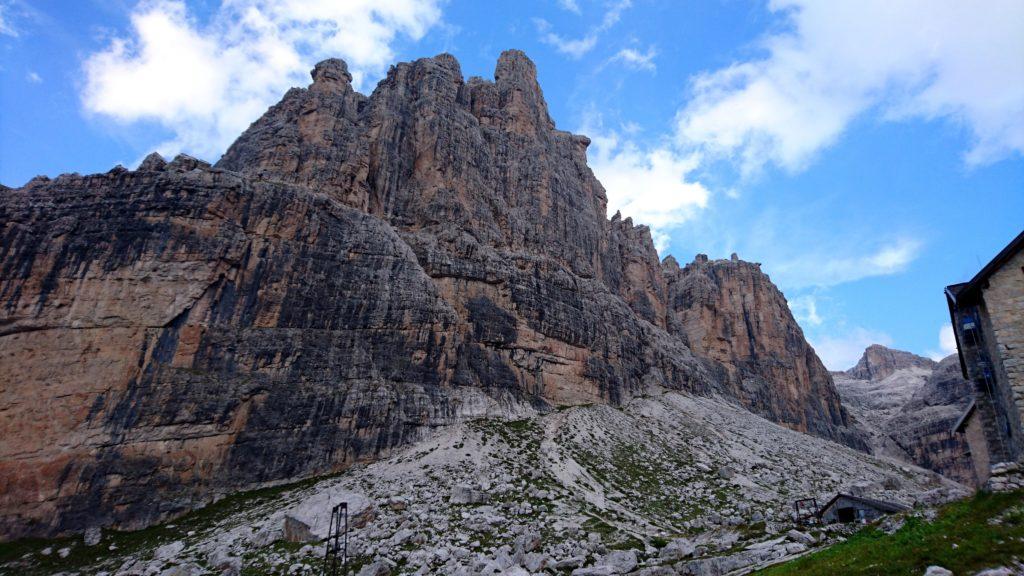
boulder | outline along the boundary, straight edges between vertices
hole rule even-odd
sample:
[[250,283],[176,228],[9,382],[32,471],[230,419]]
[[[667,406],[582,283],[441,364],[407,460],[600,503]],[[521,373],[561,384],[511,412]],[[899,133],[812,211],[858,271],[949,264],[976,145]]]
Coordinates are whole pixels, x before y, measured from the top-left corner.
[[389,576],[396,565],[395,563],[387,559],[380,559],[362,567],[356,576]]
[[288,542],[311,542],[318,538],[313,534],[309,525],[289,515],[285,515],[283,525],[283,539]]
[[176,541],[157,548],[154,553],[154,558],[161,561],[175,560],[185,548],[184,542],[180,541]]
[[617,550],[604,555],[596,563],[597,566],[604,566],[612,569],[612,574],[625,574],[630,572],[635,569],[638,563],[636,550]]
[[801,543],[809,546],[815,543],[814,537],[809,534],[792,529],[786,533],[786,537],[792,541]]
[[678,538],[672,540],[663,548],[659,551],[659,558],[664,561],[677,561],[693,555],[696,549],[696,545],[691,540],[684,538]]
[[481,504],[486,503],[489,499],[489,495],[483,491],[464,484],[453,486],[449,500],[453,504]]
[[238,576],[242,568],[242,558],[232,555],[230,551],[225,547],[220,547],[211,552],[207,557],[207,564],[222,576]]
[[554,567],[556,571],[563,571],[579,567],[586,561],[586,557],[582,555],[576,555],[556,561]]

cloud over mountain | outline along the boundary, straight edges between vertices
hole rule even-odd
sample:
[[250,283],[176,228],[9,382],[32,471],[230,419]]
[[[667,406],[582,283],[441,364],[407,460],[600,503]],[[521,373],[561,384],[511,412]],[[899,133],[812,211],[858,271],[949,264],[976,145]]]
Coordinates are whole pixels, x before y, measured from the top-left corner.
[[131,14],[131,34],[111,41],[104,49],[89,56],[85,62],[85,82],[82,99],[86,111],[127,123],[147,121],[161,125],[175,136],[158,147],[166,155],[182,151],[210,158],[218,156],[235,137],[292,86],[304,84],[311,63],[325,56],[340,56],[347,59],[357,87],[369,76],[381,73],[394,58],[393,44],[400,36],[418,40],[442,18],[437,0],[350,0],[342,3],[329,0],[225,0],[207,22],[199,22],[182,0],[159,0],[140,3]]

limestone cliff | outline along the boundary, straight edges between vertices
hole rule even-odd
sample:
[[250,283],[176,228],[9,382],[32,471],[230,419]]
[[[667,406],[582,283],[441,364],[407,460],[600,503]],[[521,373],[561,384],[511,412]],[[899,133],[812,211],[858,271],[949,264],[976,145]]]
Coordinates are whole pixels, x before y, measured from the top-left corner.
[[861,438],[845,429],[846,416],[828,371],[806,341],[783,296],[757,264],[741,261],[734,255],[731,260],[711,260],[699,254],[695,261],[680,269],[674,260],[666,260],[664,267],[670,297],[669,308],[675,322],[670,329],[681,336],[696,355],[717,361],[728,369],[725,384],[730,394],[757,412],[771,414],[778,421],[796,429],[827,437],[838,437],[848,444],[859,445]]
[[152,155],[136,170],[38,179],[0,193],[0,538],[73,532],[97,524],[134,529],[186,511],[234,490],[311,476],[382,456],[436,427],[472,417],[514,414],[566,405],[621,402],[656,387],[724,397],[790,427],[857,446],[831,381],[786,309],[784,298],[754,264],[698,262],[680,271],[673,261],[659,262],[647,228],[606,216],[606,193],[586,165],[587,138],[554,129],[531,63],[521,52],[508,51],[499,60],[493,81],[465,79],[449,54],[394,66],[370,97],[353,92],[345,63],[332,59],[316,66],[310,87],[292,90],[233,144],[216,167],[182,156],[169,163]]

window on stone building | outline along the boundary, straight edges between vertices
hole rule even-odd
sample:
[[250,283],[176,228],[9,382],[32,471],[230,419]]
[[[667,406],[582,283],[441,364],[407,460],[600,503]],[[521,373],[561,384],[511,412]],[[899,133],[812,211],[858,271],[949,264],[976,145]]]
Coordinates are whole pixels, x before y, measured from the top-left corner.
[[965,346],[977,346],[980,341],[978,333],[976,321],[974,320],[973,316],[965,316],[962,322],[962,333]]

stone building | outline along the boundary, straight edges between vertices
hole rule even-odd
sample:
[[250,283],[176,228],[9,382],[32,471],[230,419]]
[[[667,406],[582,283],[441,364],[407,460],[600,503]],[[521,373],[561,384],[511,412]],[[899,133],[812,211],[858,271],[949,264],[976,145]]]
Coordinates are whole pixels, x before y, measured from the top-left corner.
[[907,510],[909,509],[903,505],[847,494],[839,493],[830,500],[818,511],[817,515],[821,524],[829,524],[839,522],[847,523],[856,521],[867,522],[874,520],[882,516]]
[[[967,410],[954,429],[966,434],[979,486],[985,485],[993,474],[1016,470],[1016,466],[1005,464],[1024,461],[1024,306],[1024,231],[968,282],[948,286],[945,292],[956,339],[963,376],[975,384],[976,400]],[[1018,483],[1019,479],[993,478],[989,485],[997,488]]]

